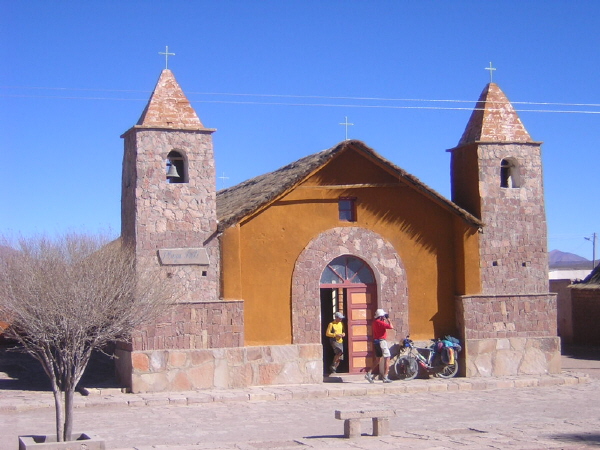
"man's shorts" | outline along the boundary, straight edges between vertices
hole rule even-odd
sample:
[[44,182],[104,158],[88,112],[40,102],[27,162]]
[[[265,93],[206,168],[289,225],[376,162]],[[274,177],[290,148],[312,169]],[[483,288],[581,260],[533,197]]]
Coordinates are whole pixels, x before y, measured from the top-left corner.
[[332,347],[336,355],[337,354],[342,354],[343,352],[343,342],[341,343],[336,341],[335,339],[331,338],[330,341]]
[[375,355],[378,357],[384,357],[388,358],[391,357],[391,354],[386,340],[382,339],[380,340],[374,340],[374,345]]

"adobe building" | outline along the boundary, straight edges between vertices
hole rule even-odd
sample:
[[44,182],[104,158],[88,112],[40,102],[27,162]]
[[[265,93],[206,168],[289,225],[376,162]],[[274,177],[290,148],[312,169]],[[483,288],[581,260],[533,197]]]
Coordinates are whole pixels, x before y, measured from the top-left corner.
[[417,341],[451,334],[459,336],[463,345],[462,370],[466,377],[553,373],[560,372],[559,339],[556,334],[556,295],[548,293],[548,266],[540,142],[533,141],[500,88],[492,83],[486,86],[457,147],[451,149],[452,201],[448,200],[358,140],[348,140],[273,171],[217,193],[211,128],[205,128],[170,71],[163,70],[148,104],[137,124],[125,133],[122,190],[122,239],[135,247],[139,271],[155,270],[181,294],[165,317],[135,334],[131,345],[118,349],[120,378],[135,392],[320,382],[332,355],[322,336],[335,311],[346,315],[347,341],[343,371],[359,373],[372,364],[371,323],[376,308],[386,309],[396,329],[390,340],[399,340],[408,334]]
[[598,326],[600,318],[600,265],[599,263],[584,280],[569,285],[571,305],[573,337],[573,343],[581,345],[600,345],[600,330]]

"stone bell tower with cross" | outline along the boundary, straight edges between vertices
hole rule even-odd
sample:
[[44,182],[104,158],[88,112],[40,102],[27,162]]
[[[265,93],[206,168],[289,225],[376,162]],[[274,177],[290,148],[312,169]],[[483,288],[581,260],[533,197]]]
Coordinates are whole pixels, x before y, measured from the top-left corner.
[[481,219],[484,225],[479,232],[480,292],[467,293],[457,299],[457,313],[466,347],[467,376],[496,376],[553,373],[560,371],[560,352],[557,334],[557,317],[556,294],[549,294],[548,286],[547,230],[542,176],[541,143],[532,139],[509,101],[497,84],[490,82],[483,91],[457,147],[451,149],[452,201]]
[[179,302],[189,302],[218,299],[219,259],[218,244],[215,237],[217,228],[216,209],[216,180],[212,139],[212,133],[216,130],[204,127],[170,70],[164,68],[146,107],[136,125],[123,134],[125,145],[122,186],[122,239],[134,245],[138,264],[142,270],[159,268],[170,281],[178,284]]
[[120,380],[135,392],[192,389],[213,383],[211,376],[200,375],[194,365],[201,359],[199,352],[217,348],[243,346],[243,302],[226,302],[219,299],[220,257],[216,210],[216,179],[212,137],[213,130],[204,126],[169,69],[164,69],[144,111],[135,126],[124,133],[124,153],[122,179],[121,239],[135,249],[137,271],[156,271],[176,296],[175,302],[160,320],[134,333],[131,344],[118,348],[117,370]]

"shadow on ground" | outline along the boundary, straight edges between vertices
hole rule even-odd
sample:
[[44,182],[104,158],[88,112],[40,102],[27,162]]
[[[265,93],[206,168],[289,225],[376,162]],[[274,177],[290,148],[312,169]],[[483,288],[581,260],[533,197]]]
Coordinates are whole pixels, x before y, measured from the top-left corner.
[[574,344],[563,344],[561,349],[561,353],[563,357],[578,359],[600,361],[600,347],[580,345]]
[[558,434],[550,436],[552,439],[563,442],[566,442],[574,444],[584,444],[596,447],[596,446],[600,447],[600,434],[596,433],[575,433],[573,434]]
[[[331,434],[329,435],[322,435],[310,436],[306,436],[303,438],[308,440],[311,439],[343,439],[345,438],[344,434]],[[361,436],[371,436],[367,433],[361,433]]]
[[[3,344],[0,348],[0,390],[18,390],[51,391],[51,384],[40,363],[31,356],[20,351],[15,345]],[[100,352],[95,352],[78,386],[88,388],[113,388],[120,387],[116,380],[114,359]]]

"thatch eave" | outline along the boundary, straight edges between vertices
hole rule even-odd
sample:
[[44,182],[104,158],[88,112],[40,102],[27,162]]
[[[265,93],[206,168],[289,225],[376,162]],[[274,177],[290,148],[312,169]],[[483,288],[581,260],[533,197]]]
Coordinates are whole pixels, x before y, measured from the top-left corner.
[[582,281],[578,283],[571,284],[568,288],[579,290],[600,290],[600,264],[598,264],[586,278]]

